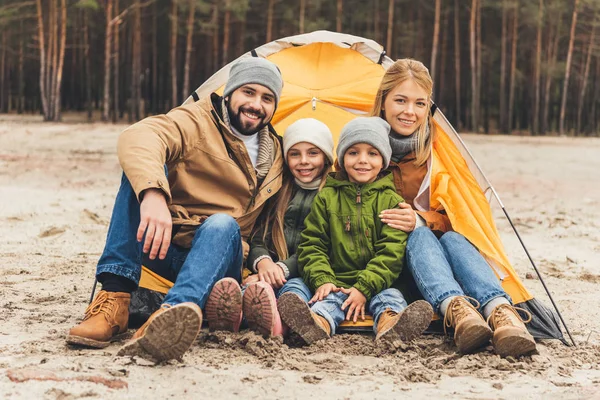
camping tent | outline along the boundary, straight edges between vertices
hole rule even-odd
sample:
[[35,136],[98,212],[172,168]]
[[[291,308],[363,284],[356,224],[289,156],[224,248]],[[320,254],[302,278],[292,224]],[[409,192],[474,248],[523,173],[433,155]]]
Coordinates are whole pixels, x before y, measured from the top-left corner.
[[[288,125],[301,118],[312,117],[320,120],[327,124],[333,133],[336,142],[343,125],[358,115],[365,115],[372,106],[377,88],[385,71],[393,62],[376,42],[356,36],[323,31],[279,39],[259,47],[239,57],[264,57],[278,65],[285,81],[280,102],[272,123],[280,135]],[[530,311],[533,318],[528,328],[535,338],[562,338],[562,334],[555,314],[532,296],[522,283],[507,257],[493,219],[490,203],[499,198],[458,135],[439,109],[434,104],[432,113],[438,136],[433,148],[431,183],[431,207],[445,208],[455,230],[466,236],[480,251],[501,281],[503,287],[516,305]],[[209,95],[213,92],[222,93],[233,61],[221,69],[205,82],[188,98],[184,105]],[[166,293],[171,283],[144,268],[139,287],[148,289],[152,293]],[[147,307],[151,302],[141,290],[142,301],[132,301],[134,308]]]

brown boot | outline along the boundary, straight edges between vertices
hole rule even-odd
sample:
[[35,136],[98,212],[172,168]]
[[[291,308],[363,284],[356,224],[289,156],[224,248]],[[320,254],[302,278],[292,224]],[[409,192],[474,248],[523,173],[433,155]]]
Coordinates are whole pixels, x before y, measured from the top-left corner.
[[330,337],[331,333],[331,329],[327,320],[323,317],[311,311],[307,303],[302,300],[298,295],[289,292],[284,294],[277,300],[277,305],[282,321],[288,326],[290,330],[298,334],[309,345],[319,340]]
[[481,315],[466,297],[455,297],[450,303],[446,312],[444,320],[444,327],[454,327],[454,340],[460,352],[464,354],[469,353],[487,344],[492,336],[492,331]]
[[66,338],[67,343],[71,344],[97,348],[105,348],[119,335],[127,331],[127,327],[129,314],[129,307],[131,296],[129,293],[100,291],[86,310],[84,320],[78,325],[70,329],[69,333]]
[[377,333],[376,340],[386,339],[391,340],[398,338],[404,342],[407,342],[416,338],[422,334],[428,328],[433,316],[433,310],[431,306],[428,302],[422,300],[418,300],[412,303],[399,313],[393,311],[388,309],[382,313],[379,319],[377,327]]
[[494,331],[492,340],[496,353],[503,357],[511,356],[516,357],[530,353],[536,349],[536,344],[534,339],[523,324],[531,321],[531,315],[528,311],[518,308],[523,312],[528,314],[528,319],[524,321],[518,313],[516,308],[509,304],[501,304],[493,310],[492,314],[489,316],[488,321]]
[[173,306],[165,304],[158,310],[151,315],[144,325],[138,329],[130,341],[123,346],[118,352],[118,356],[136,355],[144,357],[148,355],[158,361],[174,359],[180,359],[191,346],[195,340],[200,330],[202,322],[202,313],[200,307],[194,303],[187,302]]

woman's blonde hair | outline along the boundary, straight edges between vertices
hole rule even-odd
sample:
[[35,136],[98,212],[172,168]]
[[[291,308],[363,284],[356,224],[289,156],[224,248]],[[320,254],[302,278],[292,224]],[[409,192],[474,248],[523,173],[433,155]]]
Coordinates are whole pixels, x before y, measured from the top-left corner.
[[430,115],[431,109],[431,101],[433,89],[433,82],[428,70],[423,63],[413,59],[405,58],[407,59],[399,59],[390,66],[384,75],[377,91],[374,104],[370,114],[372,116],[377,116],[385,119],[385,112],[383,106],[387,96],[391,90],[408,79],[412,79],[417,85],[427,92],[426,113],[426,122],[417,128],[416,141],[416,165],[423,165],[429,157],[430,153],[430,148],[434,135],[434,126]]

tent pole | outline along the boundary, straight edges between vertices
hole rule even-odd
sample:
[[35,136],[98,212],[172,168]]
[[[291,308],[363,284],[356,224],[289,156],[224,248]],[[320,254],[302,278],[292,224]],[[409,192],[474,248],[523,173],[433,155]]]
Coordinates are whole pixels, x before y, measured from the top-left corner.
[[96,277],[93,286],[89,303],[91,304],[93,300],[95,293],[95,292],[97,285],[97,279]]
[[577,346],[557,306],[549,290],[546,285],[540,272],[535,264],[519,234],[509,215],[503,205],[502,209],[505,215],[518,238],[527,256],[547,294],[564,327],[574,347],[578,347]]

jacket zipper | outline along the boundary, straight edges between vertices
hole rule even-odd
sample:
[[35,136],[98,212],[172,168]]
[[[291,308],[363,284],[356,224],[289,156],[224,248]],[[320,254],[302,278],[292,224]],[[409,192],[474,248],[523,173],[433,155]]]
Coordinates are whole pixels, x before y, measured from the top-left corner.
[[[256,198],[262,189],[257,186],[256,186],[253,193],[251,197],[248,205],[245,210],[245,214],[246,212],[247,214],[251,207],[253,207]],[[264,183],[260,186],[263,188],[267,186],[281,175],[281,173],[280,173],[275,176],[268,182],[266,183],[262,182]]]
[[358,231],[357,229],[358,238],[358,242],[360,250],[360,254],[362,258],[363,264],[365,259],[365,255],[362,237],[361,224],[362,197],[361,191],[361,187],[359,185],[357,188],[356,201],[357,207]]

